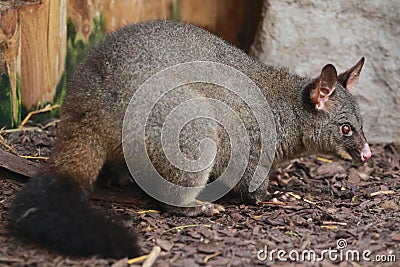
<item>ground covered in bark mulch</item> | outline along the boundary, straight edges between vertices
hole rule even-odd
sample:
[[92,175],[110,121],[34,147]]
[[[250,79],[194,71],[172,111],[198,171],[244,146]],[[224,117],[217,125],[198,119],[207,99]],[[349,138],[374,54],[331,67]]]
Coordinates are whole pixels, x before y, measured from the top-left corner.
[[[116,218],[128,228],[137,231],[140,238],[140,243],[146,253],[150,252],[157,244],[162,250],[153,266],[268,266],[292,263],[298,266],[400,266],[400,146],[392,144],[372,146],[373,157],[367,164],[357,167],[348,162],[324,156],[305,157],[290,162],[282,168],[284,174],[281,180],[271,183],[270,190],[274,195],[271,201],[257,206],[244,205],[232,199],[225,199],[220,202],[226,210],[223,214],[212,217],[191,218],[147,211],[148,207],[144,199],[129,195],[129,190],[121,188],[111,189],[106,194],[102,191],[94,196],[92,203],[106,212],[108,216]],[[128,259],[113,260],[96,258],[76,259],[65,257],[39,248],[33,244],[24,243],[13,237],[7,214],[13,197],[27,179],[0,168],[0,266],[128,266]],[[41,124],[28,123],[29,130],[1,134],[6,144],[12,147],[19,155],[47,157],[55,140],[56,121],[52,120]],[[307,258],[315,256],[318,262],[311,263]]]

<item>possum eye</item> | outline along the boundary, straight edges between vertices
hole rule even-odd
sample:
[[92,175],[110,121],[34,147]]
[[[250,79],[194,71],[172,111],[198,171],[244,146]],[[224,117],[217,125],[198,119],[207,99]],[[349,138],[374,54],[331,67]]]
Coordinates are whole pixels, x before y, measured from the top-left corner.
[[344,124],[340,126],[341,131],[343,135],[347,136],[351,136],[352,134],[351,126],[348,124]]

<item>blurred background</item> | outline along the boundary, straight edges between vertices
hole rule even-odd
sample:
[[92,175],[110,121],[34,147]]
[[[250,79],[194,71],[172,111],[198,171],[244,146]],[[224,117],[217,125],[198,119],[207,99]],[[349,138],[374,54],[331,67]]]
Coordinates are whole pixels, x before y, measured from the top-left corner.
[[5,125],[9,127],[17,126],[27,111],[42,107],[48,103],[60,103],[65,92],[65,82],[81,59],[85,49],[101,40],[108,33],[128,23],[159,19],[172,19],[190,22],[207,29],[248,52],[254,38],[261,14],[262,0],[116,0],[42,0],[26,1],[0,1],[0,45],[0,70],[2,74],[0,85],[0,126]]

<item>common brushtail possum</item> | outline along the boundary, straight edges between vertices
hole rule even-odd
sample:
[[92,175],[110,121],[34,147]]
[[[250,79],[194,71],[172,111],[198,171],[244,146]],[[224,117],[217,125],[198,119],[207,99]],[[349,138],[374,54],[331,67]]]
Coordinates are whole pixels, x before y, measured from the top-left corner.
[[[126,169],[122,143],[122,132],[125,113],[132,97],[141,84],[158,72],[169,67],[188,62],[214,62],[226,65],[243,73],[259,87],[272,112],[266,115],[275,123],[276,141],[272,168],[283,161],[303,154],[324,153],[335,155],[361,163],[371,158],[371,152],[364,136],[360,111],[351,92],[357,84],[364,61],[364,57],[348,70],[338,75],[334,66],[330,64],[323,67],[318,77],[311,79],[292,74],[286,69],[265,65],[214,35],[193,25],[171,21],[153,21],[126,26],[110,34],[101,43],[89,50],[67,86],[67,94],[61,109],[61,120],[58,126],[57,142],[48,161],[44,163],[36,177],[27,183],[14,199],[11,210],[11,221],[18,234],[55,251],[74,256],[100,255],[106,257],[131,257],[139,255],[140,251],[135,234],[108,219],[90,206],[88,198],[100,173],[105,166],[119,170]],[[181,129],[180,151],[194,161],[198,156],[199,137],[204,136],[213,140],[216,145],[217,155],[206,168],[196,172],[185,172],[173,166],[164,155],[160,138],[163,121],[179,101],[193,98],[222,97],[221,101],[229,105],[246,124],[245,128],[251,143],[248,165],[234,191],[241,193],[244,201],[253,203],[264,199],[267,194],[268,177],[254,192],[249,192],[250,175],[256,170],[254,160],[260,158],[259,147],[261,128],[254,126],[255,120],[248,107],[239,99],[219,86],[207,83],[183,84],[162,103],[155,107],[149,116],[145,141],[148,155],[157,170],[169,182],[184,186],[200,186],[208,183],[211,177],[217,177],[226,169],[230,154],[229,137],[220,124],[203,120],[195,120]],[[221,210],[220,206],[205,203],[197,207],[174,208],[192,215],[203,213],[212,214]],[[195,201],[199,190],[174,196],[183,207]],[[213,111],[213,106],[206,103],[195,108]],[[133,159],[139,159],[144,155],[131,155]]]

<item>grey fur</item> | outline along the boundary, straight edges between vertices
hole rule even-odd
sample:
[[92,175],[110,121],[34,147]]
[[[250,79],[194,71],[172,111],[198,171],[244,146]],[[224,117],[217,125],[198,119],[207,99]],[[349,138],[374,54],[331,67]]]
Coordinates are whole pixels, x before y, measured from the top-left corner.
[[[256,60],[212,34],[195,26],[173,21],[156,21],[127,26],[108,36],[104,41],[89,52],[73,78],[69,83],[67,96],[62,109],[62,118],[59,131],[59,140],[49,164],[62,172],[73,173],[89,191],[104,163],[123,164],[124,160],[121,145],[121,135],[124,113],[134,92],[149,77],[167,67],[190,61],[210,61],[222,63],[240,70],[253,80],[261,89],[272,110],[278,138],[275,154],[274,167],[284,160],[295,158],[302,154],[323,152],[343,156],[343,151],[354,150],[353,158],[362,148],[365,141],[359,109],[353,97],[342,84],[338,83],[324,110],[317,110],[310,97],[318,80],[301,77],[290,73],[285,69],[265,65]],[[170,165],[163,154],[160,141],[160,128],[166,115],[176,104],[189,97],[202,96],[219,98],[236,110],[244,121],[252,143],[250,164],[236,190],[241,192],[248,201],[261,201],[267,194],[268,178],[256,192],[250,194],[247,192],[249,181],[259,155],[259,142],[260,134],[253,116],[241,101],[213,85],[193,85],[185,86],[170,96],[166,102],[155,108],[149,120],[146,143],[150,157],[159,172],[169,181],[179,185],[196,186],[205,184],[211,176],[219,176],[229,160],[230,150],[226,135],[220,126],[209,122],[199,121],[184,130],[181,146],[182,150],[188,157],[196,158],[196,148],[200,135],[212,137],[218,145],[218,155],[213,166],[203,172],[195,173],[185,173]],[[341,123],[349,123],[353,128],[354,135],[350,138],[344,138],[339,129]],[[193,202],[196,196],[178,196],[185,203]],[[85,166],[80,166],[75,160],[87,157]],[[144,155],[131,155],[139,158]],[[88,143],[92,148],[87,151]]]

